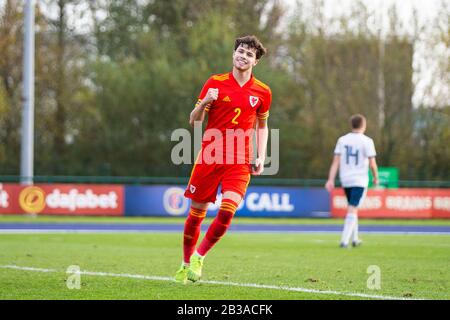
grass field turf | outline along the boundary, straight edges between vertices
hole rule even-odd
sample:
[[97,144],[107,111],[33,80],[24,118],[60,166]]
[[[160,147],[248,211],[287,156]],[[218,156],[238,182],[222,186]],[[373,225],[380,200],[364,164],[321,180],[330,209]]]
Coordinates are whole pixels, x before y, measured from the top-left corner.
[[[20,215],[0,215],[0,223],[18,222],[29,223],[119,223],[160,223],[175,224],[184,223],[186,217],[115,217],[63,216],[41,215],[32,216]],[[232,224],[253,224],[257,223],[266,224],[332,224],[343,225],[343,219],[334,219],[320,218],[316,219],[302,218],[259,218],[235,217]],[[363,219],[359,219],[359,224],[364,225],[413,225],[436,226],[450,226],[450,219]],[[203,223],[210,223],[213,218],[207,216]]]
[[[71,265],[78,265],[83,270],[121,274],[172,277],[180,263],[182,234],[173,233],[149,233],[141,234],[126,233],[118,234],[0,234],[0,266],[11,265],[28,267],[57,269],[48,273],[0,268],[0,299],[233,299],[364,299],[364,297],[349,296],[343,293],[361,293],[369,295],[433,299],[450,299],[450,235],[363,235],[364,246],[354,249],[342,249],[337,247],[339,234],[272,234],[228,233],[209,254],[205,261],[204,280],[219,281],[223,284],[198,283],[182,285],[169,281],[93,275],[81,275],[81,290],[69,290],[66,286],[66,268]],[[226,285],[230,283],[282,286],[319,290],[330,290],[337,294],[314,293]],[[381,290],[371,290],[367,288],[367,267],[375,264],[381,268]],[[91,222],[100,218],[83,218],[82,221]],[[433,221],[439,225],[448,225],[447,221]],[[146,218],[145,222],[160,221]],[[61,217],[49,217],[58,221]],[[268,223],[274,219],[263,219]],[[340,220],[324,220],[330,222]]]

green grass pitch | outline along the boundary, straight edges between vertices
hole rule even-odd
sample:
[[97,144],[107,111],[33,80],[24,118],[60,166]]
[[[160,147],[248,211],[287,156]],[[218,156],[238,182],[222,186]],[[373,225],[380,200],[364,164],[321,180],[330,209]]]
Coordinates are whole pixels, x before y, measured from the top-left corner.
[[[203,282],[180,284],[169,281],[181,263],[182,245],[182,233],[62,234],[0,234],[0,299],[196,299],[244,299],[260,300],[271,299],[364,299],[390,297],[403,298],[450,299],[450,235],[387,235],[361,234],[365,244],[360,248],[342,249],[338,247],[339,234],[239,233],[229,232],[212,250],[205,260]],[[78,265],[81,270],[95,272],[91,275],[81,274],[81,289],[68,289],[66,281],[71,275],[65,272],[70,265]],[[379,266],[381,274],[380,289],[368,289],[367,284],[369,277],[368,266]],[[16,269],[4,266],[12,266],[53,269],[49,272]],[[22,217],[2,217],[0,221],[24,221]],[[45,221],[69,221],[62,218],[49,218]],[[434,221],[433,224],[448,225],[450,221]],[[80,221],[96,221],[100,218],[84,218]],[[160,221],[156,219],[141,219],[146,222]],[[236,223],[246,223],[246,220],[236,219]],[[262,223],[274,222],[266,218]],[[297,223],[308,223],[312,221],[305,220]],[[328,222],[339,223],[339,219]]]

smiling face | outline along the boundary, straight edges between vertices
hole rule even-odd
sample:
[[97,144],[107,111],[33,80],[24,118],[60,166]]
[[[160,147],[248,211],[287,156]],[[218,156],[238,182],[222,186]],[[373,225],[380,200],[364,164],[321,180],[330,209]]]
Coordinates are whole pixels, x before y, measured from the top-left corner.
[[238,48],[234,51],[233,56],[233,67],[242,72],[249,70],[250,70],[257,64],[259,60],[256,59],[256,55],[257,49],[255,48],[250,47],[246,44],[240,44]]

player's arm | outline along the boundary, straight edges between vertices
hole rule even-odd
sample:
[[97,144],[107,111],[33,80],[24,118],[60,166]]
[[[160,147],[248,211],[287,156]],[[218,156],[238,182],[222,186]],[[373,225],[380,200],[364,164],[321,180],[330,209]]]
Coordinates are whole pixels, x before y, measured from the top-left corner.
[[325,187],[330,193],[335,186],[335,180],[336,176],[339,166],[340,160],[340,156],[339,154],[335,154],[329,171],[328,179],[325,185]]
[[369,160],[369,166],[372,172],[373,180],[374,187],[375,186],[377,186],[379,182],[378,171],[377,163],[376,162],[375,157],[370,157]]
[[203,121],[205,117],[206,111],[205,109],[214,101],[217,100],[218,96],[218,92],[219,92],[217,88],[209,88],[204,98],[196,104],[195,108],[191,111],[189,122],[192,127],[196,121]]
[[256,129],[257,157],[255,161],[255,167],[252,173],[255,175],[259,175],[263,172],[266,153],[267,149],[268,135],[268,130],[267,119],[259,119],[258,117],[256,124]]

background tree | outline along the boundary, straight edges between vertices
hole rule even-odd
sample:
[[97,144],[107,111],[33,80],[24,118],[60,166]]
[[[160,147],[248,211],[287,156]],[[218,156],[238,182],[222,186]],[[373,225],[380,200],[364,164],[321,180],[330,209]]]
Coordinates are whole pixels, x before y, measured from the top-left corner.
[[[400,179],[450,179],[448,141],[450,124],[448,114],[448,90],[450,86],[449,25],[450,7],[443,1],[434,22],[418,24],[417,13],[412,12],[413,21],[406,25],[393,6],[384,21],[364,2],[356,0],[344,14],[331,17],[325,14],[325,1],[313,0],[288,3],[280,0],[144,1],[118,0],[47,0],[38,2],[36,13],[36,68],[35,175],[48,175],[188,176],[192,166],[176,166],[171,163],[171,132],[177,128],[189,128],[188,117],[204,81],[212,74],[230,71],[234,39],[245,34],[257,34],[269,51],[255,70],[255,76],[271,86],[274,101],[268,127],[280,129],[280,171],[277,177],[325,179],[337,137],[349,131],[349,115],[362,112],[369,120],[368,135],[374,138],[380,165],[400,167]],[[20,153],[23,10],[21,1],[6,0],[0,10],[0,174],[19,174]],[[431,82],[417,77],[426,73]]]

